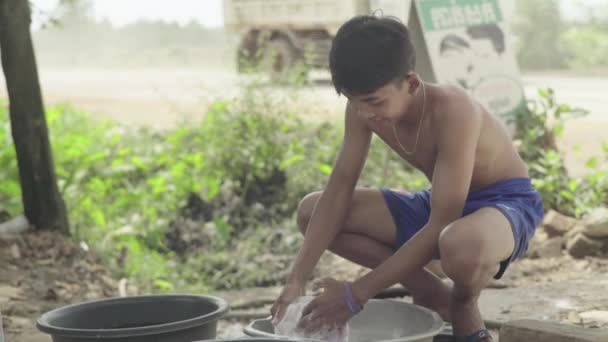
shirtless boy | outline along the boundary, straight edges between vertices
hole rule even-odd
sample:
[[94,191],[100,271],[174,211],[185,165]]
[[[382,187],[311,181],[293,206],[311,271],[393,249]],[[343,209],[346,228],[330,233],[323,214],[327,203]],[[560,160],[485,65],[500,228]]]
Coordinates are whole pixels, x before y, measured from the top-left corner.
[[[300,202],[297,215],[299,226],[305,238],[283,291],[271,310],[275,322],[281,319],[289,303],[305,293],[305,284],[325,249],[372,270],[352,283],[326,279],[321,284],[323,290],[305,310],[301,325],[309,331],[325,325],[341,326],[360,310],[370,298],[396,283],[401,283],[412,293],[415,303],[434,310],[452,324],[456,341],[493,341],[484,326],[477,302],[480,292],[492,278],[499,279],[512,261],[523,254],[543,215],[542,199],[531,184],[525,164],[514,147],[504,124],[458,86],[425,83],[415,72],[415,52],[406,27],[398,21],[387,17],[361,16],[347,21],[339,30],[333,42],[330,57],[332,81],[338,93],[347,96],[344,140],[325,189],[308,195]],[[414,192],[385,189],[356,188],[367,155],[372,135],[376,134],[402,158],[425,174],[432,184],[431,189]],[[439,259],[443,270],[450,281],[443,281],[424,267],[433,259]]]

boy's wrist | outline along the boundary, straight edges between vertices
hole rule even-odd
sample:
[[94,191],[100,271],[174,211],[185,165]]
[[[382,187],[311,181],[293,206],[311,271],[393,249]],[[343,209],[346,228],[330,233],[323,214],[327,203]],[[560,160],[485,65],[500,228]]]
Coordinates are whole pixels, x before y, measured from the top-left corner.
[[291,274],[288,278],[286,282],[288,285],[299,286],[300,286],[304,287],[306,284],[306,279],[294,274]]
[[359,305],[364,306],[374,294],[370,294],[368,290],[365,286],[361,281],[362,280],[358,280],[352,283],[352,293],[354,298],[357,302]]

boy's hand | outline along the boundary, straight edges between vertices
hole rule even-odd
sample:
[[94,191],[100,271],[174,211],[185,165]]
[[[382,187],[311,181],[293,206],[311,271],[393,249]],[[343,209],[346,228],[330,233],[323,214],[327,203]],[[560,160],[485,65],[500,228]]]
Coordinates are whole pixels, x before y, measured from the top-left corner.
[[282,319],[284,315],[289,304],[299,297],[304,296],[306,291],[305,290],[305,284],[295,282],[297,283],[287,283],[284,287],[280,295],[273,305],[271,309],[272,323],[275,324],[279,323]]
[[352,293],[351,283],[345,282],[340,282],[330,278],[326,278],[315,284],[314,291],[323,290],[317,297],[309,303],[302,313],[302,317],[298,326],[308,332],[318,331],[323,327],[327,327],[341,329],[349,319],[359,312],[362,308],[361,304],[355,299]]

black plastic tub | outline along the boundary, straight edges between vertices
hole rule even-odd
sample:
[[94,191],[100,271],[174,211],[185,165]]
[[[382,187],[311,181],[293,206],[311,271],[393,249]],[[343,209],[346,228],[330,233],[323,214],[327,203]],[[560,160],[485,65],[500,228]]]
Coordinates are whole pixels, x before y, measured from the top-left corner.
[[228,312],[228,305],[225,300],[216,297],[193,295],[151,295],[106,299],[65,306],[43,314],[37,321],[38,330],[50,334],[54,342],[90,342],[94,341],[117,342],[189,342],[216,338],[218,320]]

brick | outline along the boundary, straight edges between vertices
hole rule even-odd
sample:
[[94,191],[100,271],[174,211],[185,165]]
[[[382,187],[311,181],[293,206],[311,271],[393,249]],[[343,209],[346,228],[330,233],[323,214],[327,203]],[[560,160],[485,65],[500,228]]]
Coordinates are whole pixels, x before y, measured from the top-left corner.
[[544,321],[532,320],[517,320],[505,324],[501,327],[499,337],[500,342],[608,342],[608,330],[588,329],[581,327],[570,325]]

